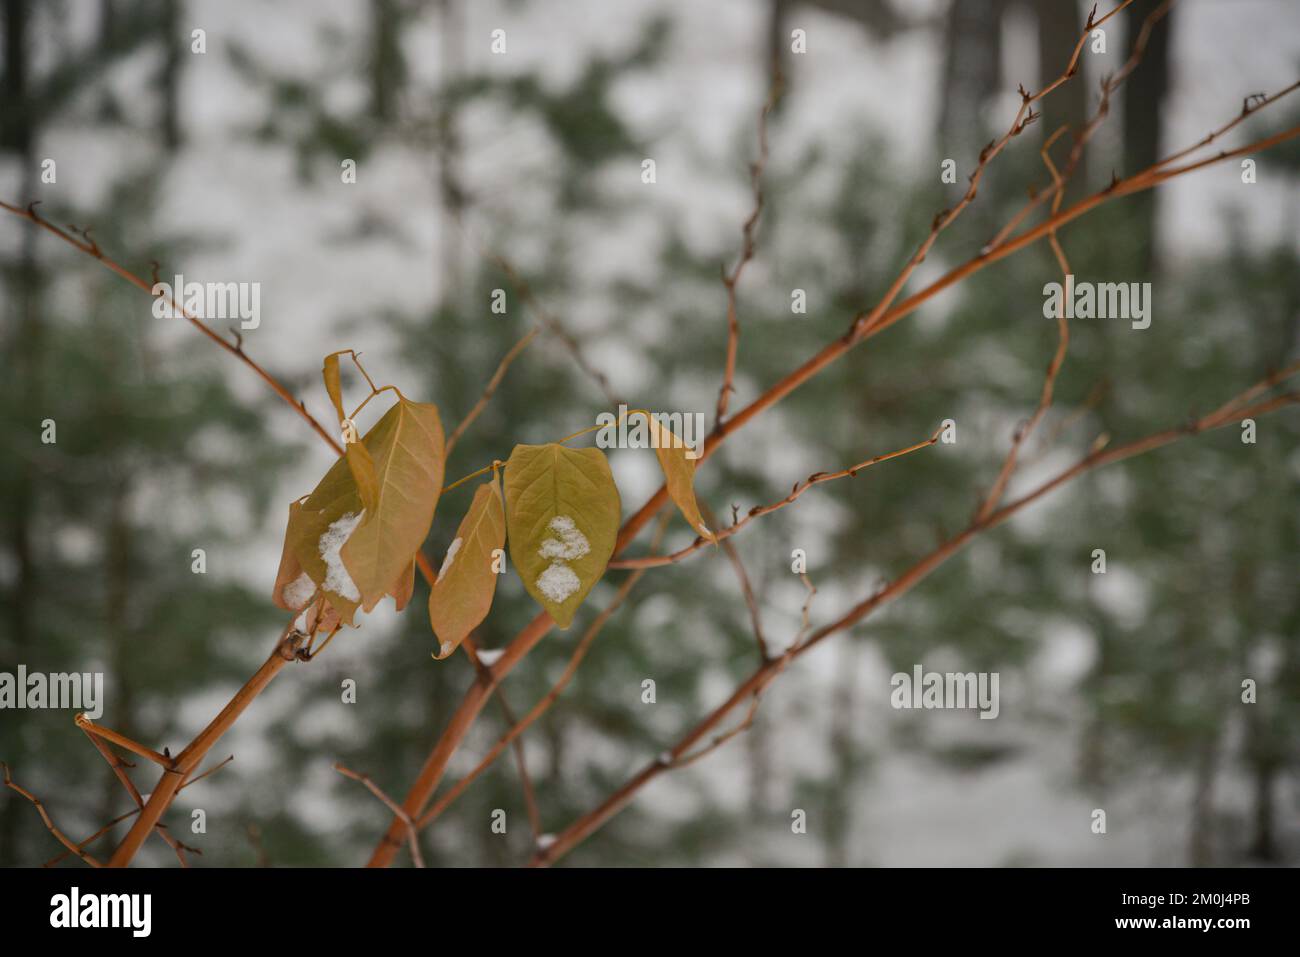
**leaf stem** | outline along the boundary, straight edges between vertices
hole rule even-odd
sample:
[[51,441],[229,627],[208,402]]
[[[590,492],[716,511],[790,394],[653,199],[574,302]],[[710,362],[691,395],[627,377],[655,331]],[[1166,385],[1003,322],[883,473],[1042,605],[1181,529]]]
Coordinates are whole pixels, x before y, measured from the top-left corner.
[[[490,471],[503,467],[505,463],[500,460],[494,460],[491,464],[477,470],[446,486],[442,490],[442,495],[473,479]],[[595,425],[575,432],[559,440],[556,444],[562,445],[575,438],[606,427],[605,425]],[[619,419],[636,414],[642,414],[649,418],[652,414],[645,410],[637,409],[627,411],[620,415]]]

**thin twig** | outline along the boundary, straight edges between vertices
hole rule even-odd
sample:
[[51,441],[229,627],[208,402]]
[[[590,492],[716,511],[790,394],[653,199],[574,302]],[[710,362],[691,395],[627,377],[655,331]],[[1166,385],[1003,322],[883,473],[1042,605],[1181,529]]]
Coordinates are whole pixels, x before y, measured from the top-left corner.
[[332,768],[345,776],[361,783],[375,796],[397,816],[403,820],[408,830],[409,845],[414,863],[417,868],[424,868],[424,863],[419,846],[418,835],[412,821],[399,804],[387,796],[384,791],[377,786],[369,776],[354,771],[339,762],[335,762]]
[[[676,747],[661,754],[656,762],[666,770],[677,770],[695,763],[717,750],[733,739],[751,729],[756,719],[764,686],[752,689],[750,707],[740,723],[726,732],[715,736],[707,745],[693,752],[684,753],[689,745]],[[781,672],[797,654],[810,627],[810,612],[812,602],[817,593],[817,589],[805,572],[799,575],[807,590],[807,596],[801,608],[801,626],[795,638],[781,655],[764,660],[763,667],[771,665],[773,677]],[[549,847],[537,856],[537,861],[543,859]]]
[[806,573],[801,573],[800,577],[807,590],[807,595],[801,610],[801,626],[793,645],[797,647],[803,643],[805,636],[811,628],[811,609],[812,603],[817,594],[817,589]]
[[[729,560],[738,578],[751,621],[751,627],[759,652],[760,660],[767,660],[770,656],[769,650],[763,631],[759,606],[751,581],[737,550],[728,538],[720,538],[718,542]],[[710,527],[717,528],[719,524],[708,505],[702,505],[702,512]]]
[[[78,848],[85,848],[107,833],[118,824],[140,813],[141,807],[137,807],[113,819],[89,837],[78,843]],[[210,769],[195,777],[186,780],[177,791],[183,790],[221,769],[227,764],[233,760],[233,754]],[[43,866],[47,868],[54,866],[70,855],[70,851],[65,850],[58,855],[46,862]]]
[[[757,689],[751,696],[751,703],[745,716],[739,724],[725,732],[714,737],[708,744],[693,752],[676,757],[669,751],[659,757],[659,763],[667,770],[679,770],[696,763],[714,752],[736,737],[752,728],[761,702],[761,689]],[[537,859],[543,860],[550,855],[540,854]]]
[[182,791],[194,784],[219,771],[235,759],[233,753],[212,767],[196,776],[186,779],[177,791]]
[[[1058,344],[1046,372],[1037,407],[1028,422],[1016,430],[1008,453],[992,486],[977,513],[977,520],[985,519],[1001,501],[1006,487],[1016,467],[1020,450],[1046,413],[1052,402],[1055,384],[1066,357],[1070,336],[1063,294],[1057,316]],[[1063,187],[1064,179],[1051,159],[1050,150],[1055,135],[1046,141],[1041,151],[1043,161],[1049,170],[1057,189],[1053,200],[1052,213],[1057,213],[1064,194]],[[1063,283],[1068,285],[1071,268],[1054,230],[1049,236],[1050,245],[1063,275]]]
[[[1086,145],[1108,115],[1111,97],[1139,65],[1145,54],[1151,34],[1157,23],[1166,17],[1175,0],[1166,0],[1145,18],[1139,30],[1129,57],[1117,72],[1102,78],[1100,99],[1097,110],[1076,135],[1063,171],[1059,176],[1051,164],[1046,152],[1061,134],[1068,131],[1068,125],[1059,129],[1045,142],[1042,153],[1053,174],[1053,183],[1045,190],[1032,190],[1028,201],[985,247],[985,251],[992,249],[1017,229],[1030,212],[1051,197],[1053,214],[1059,209],[1064,190],[1081,161]],[[1216,137],[1212,135],[1202,143],[1210,142]]]
[[[768,504],[751,508],[742,519],[715,531],[714,536],[720,545],[756,519],[792,504],[807,491],[814,486],[842,478],[855,476],[866,468],[915,452],[933,445],[938,441],[941,430],[937,430],[930,438],[898,450],[871,458],[845,469],[833,472],[818,472],[795,484],[789,494],[781,500]],[[699,551],[711,542],[699,536],[693,543],[671,554],[614,560],[607,566],[612,569],[627,569],[656,567],[675,563]]]
[[[521,738],[517,735],[510,745],[514,754],[532,835],[535,843],[542,837],[542,825],[532,780],[527,768],[526,757]],[[509,729],[519,724],[502,691],[498,691],[496,697]]]
[[[141,809],[137,807],[113,819],[89,837],[78,843],[76,847],[82,849],[92,844],[110,831],[118,824],[138,814]],[[43,864],[43,868],[51,868],[75,853],[71,850],[64,850]]]
[[[252,369],[281,399],[293,408],[313,429],[324,440],[341,455],[342,449],[327,429],[273,376],[247,354],[239,340],[232,344],[187,310],[173,295],[170,305],[175,315],[180,315],[207,338]],[[153,296],[153,284],[137,275],[104,254],[98,245],[79,236],[54,224],[35,211],[36,202],[24,207],[0,201],[0,208],[31,222],[102,263],[105,267],[141,290]]]
[[458,440],[483,411],[499,386],[510,365],[515,359],[531,342],[536,336],[539,330],[535,326],[516,342],[501,360],[479,399],[448,438],[445,447],[444,457],[449,458]]
[[[137,807],[142,808],[144,804],[142,797],[127,773],[127,766],[108,744],[89,729],[83,726],[87,737],[109,765],[112,771]],[[170,835],[163,823],[159,821],[154,830],[175,852],[182,867],[188,867],[189,863],[185,856],[186,847]]]
[[253,849],[256,859],[258,868],[270,868],[270,859],[262,840],[260,827],[255,823],[250,822],[246,827],[245,832]]
[[98,737],[119,745],[127,750],[152,761],[167,769],[174,767],[174,760],[139,743],[109,728],[97,724],[82,712],[74,718],[75,724],[90,736]]
[[87,731],[87,737],[108,763],[112,771],[137,807],[143,806],[143,799],[128,775],[126,765],[104,741]]
[[72,842],[53,822],[41,801],[30,792],[13,781],[10,769],[7,763],[0,761],[0,768],[3,772],[3,783],[8,787],[28,800],[35,807],[50,833],[72,853],[81,858],[85,862],[96,868],[103,866],[97,859]]
[[765,203],[762,180],[768,159],[768,118],[775,107],[782,88],[782,77],[777,63],[767,98],[760,112],[757,131],[758,157],[751,165],[750,174],[753,208],[742,227],[742,246],[737,262],[730,273],[723,271],[722,280],[726,293],[727,342],[723,381],[719,391],[715,419],[718,424],[724,420],[734,386],[740,329],[737,305],[737,285],[746,266],[753,258],[756,246],[755,231]]
[[969,179],[968,189],[954,207],[942,211],[933,218],[929,234],[872,310],[856,316],[849,335],[856,340],[864,337],[878,324],[882,323],[893,303],[917,267],[923,262],[941,233],[950,226],[975,199],[980,182],[988,166],[1003,150],[1012,139],[1018,136],[1041,115],[1033,110],[1033,106],[1075,75],[1082,50],[1092,30],[1101,25],[1130,5],[1134,0],[1124,0],[1099,20],[1095,19],[1095,5],[1084,29],[1080,34],[1065,70],[1039,92],[1031,94],[1021,85],[1021,104],[1010,126],[1001,137],[985,146]]
[[586,358],[579,342],[563,325],[560,321],[547,310],[533,292],[530,285],[504,254],[480,246],[482,254],[496,265],[506,276],[526,305],[533,313],[538,323],[559,340],[580,370],[595,382],[610,405],[616,406],[622,402],[612,389],[607,376],[592,365]]

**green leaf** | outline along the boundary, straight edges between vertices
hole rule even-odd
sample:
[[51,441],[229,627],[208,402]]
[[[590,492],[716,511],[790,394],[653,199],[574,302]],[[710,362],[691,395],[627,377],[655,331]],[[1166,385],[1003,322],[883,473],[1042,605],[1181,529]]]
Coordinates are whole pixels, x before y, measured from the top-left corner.
[[705,524],[697,503],[693,487],[696,460],[688,457],[687,453],[693,451],[676,434],[664,427],[652,416],[647,416],[652,444],[665,477],[668,493],[692,529],[707,540],[716,544],[714,533]]
[[[413,559],[428,533],[444,479],[444,437],[436,406],[400,399],[362,439],[373,460],[377,480],[373,508],[367,508],[361,521],[340,549],[343,563],[360,592],[362,608],[369,612],[393,586],[395,581]],[[358,489],[358,499],[365,505],[364,497]]]
[[511,558],[527,589],[562,629],[569,627],[578,607],[603,573],[616,543],[620,517],[620,499],[605,456],[596,448],[574,450],[554,443],[541,446],[517,445],[505,466],[506,515]]
[[429,597],[429,612],[431,627],[440,644],[435,657],[441,659],[451,655],[466,636],[486,618],[493,601],[498,575],[494,568],[494,552],[503,547],[506,537],[506,520],[497,478],[495,473],[490,481],[479,486],[450,546]]

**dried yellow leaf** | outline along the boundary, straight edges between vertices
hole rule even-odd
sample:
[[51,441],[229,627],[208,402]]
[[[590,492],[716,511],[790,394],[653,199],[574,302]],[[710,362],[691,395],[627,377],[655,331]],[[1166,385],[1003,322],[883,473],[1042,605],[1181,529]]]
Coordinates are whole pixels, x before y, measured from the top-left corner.
[[449,548],[429,597],[429,612],[431,627],[440,645],[435,657],[440,659],[451,655],[468,634],[486,618],[493,601],[498,575],[494,568],[496,552],[504,546],[506,535],[506,522],[499,484],[494,472],[491,480],[479,486]]

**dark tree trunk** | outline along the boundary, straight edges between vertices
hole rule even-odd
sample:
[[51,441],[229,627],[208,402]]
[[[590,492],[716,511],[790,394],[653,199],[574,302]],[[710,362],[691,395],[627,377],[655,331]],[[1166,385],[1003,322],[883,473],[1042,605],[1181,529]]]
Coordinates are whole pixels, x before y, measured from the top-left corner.
[[1277,863],[1280,859],[1275,827],[1275,790],[1279,769],[1279,762],[1258,758],[1254,763],[1253,786],[1252,835],[1248,853],[1251,858],[1264,863]]
[[162,36],[163,60],[159,76],[162,99],[160,125],[164,145],[169,152],[174,152],[181,146],[182,142],[179,108],[179,88],[182,69],[182,58],[185,52],[185,38],[182,34],[183,16],[183,0],[165,0],[159,26]]
[[[105,614],[107,649],[114,686],[114,728],[129,737],[140,741],[143,737],[135,719],[134,683],[130,666],[131,637],[128,632],[133,574],[133,527],[129,520],[129,482],[124,479],[116,483],[112,496],[105,538],[106,607]],[[124,795],[120,783],[110,769],[105,765],[104,796],[100,817],[106,821],[115,816]]]
[[[36,115],[29,102],[29,62],[27,58],[31,12],[27,0],[4,0],[5,60],[0,128],[4,131],[2,147],[17,154],[23,177],[20,202],[36,200]],[[41,279],[37,259],[37,229],[23,230],[18,261],[10,278],[16,293],[5,312],[11,312],[10,339],[6,351],[14,365],[6,370],[29,412],[21,417],[31,429],[39,429],[41,417],[31,415],[43,409],[41,365],[42,337],[37,307]],[[27,469],[19,467],[6,522],[7,545],[16,571],[9,600],[9,640],[0,649],[0,660],[17,663],[25,661],[33,644],[33,612],[39,588],[32,522],[38,491]],[[20,817],[31,812],[21,801],[7,800],[0,815],[0,859],[15,860]],[[20,446],[29,448],[40,440],[34,432],[19,440]]]
[[1001,81],[1001,24],[1006,0],[961,0],[952,4],[947,15],[938,138],[943,157],[958,159],[960,169],[965,167],[964,157],[974,157],[989,139],[985,111],[990,98],[997,92]]
[[1218,743],[1213,734],[1209,734],[1199,747],[1196,757],[1189,834],[1188,864],[1194,867],[1204,867],[1212,865],[1214,860],[1214,787],[1218,765]]
[[439,190],[444,214],[440,217],[439,228],[444,295],[444,302],[459,306],[464,300],[464,233],[460,221],[467,203],[460,182],[461,146],[457,124],[456,105],[449,93],[463,73],[464,19],[460,0],[439,0],[441,56],[440,84],[445,93],[441,96],[437,119],[437,139],[436,148]]
[[26,0],[4,0],[4,57],[3,90],[4,109],[0,111],[0,147],[27,156],[31,150],[32,126],[27,89],[28,81],[27,40],[29,9]]
[[[790,52],[790,33],[788,13],[791,5],[789,0],[770,0],[767,24],[767,52],[763,69],[766,75],[766,85],[769,89],[779,73],[784,85],[788,84],[789,78],[788,59]],[[779,110],[781,101],[776,104]]]
[[100,4],[99,29],[99,46],[102,54],[106,54],[115,46],[118,18],[115,0],[101,0]]
[[396,114],[396,99],[401,85],[404,69],[400,45],[400,30],[399,13],[395,0],[371,0],[371,47],[369,67],[371,86],[371,110],[372,118],[382,123],[390,122]]
[[851,836],[853,816],[849,796],[857,792],[856,783],[858,766],[857,747],[854,735],[855,719],[857,645],[849,640],[840,645],[840,677],[832,693],[832,722],[830,744],[834,768],[832,780],[828,782],[828,792],[823,825],[825,867],[843,867],[850,865],[848,842]]
[[758,822],[765,818],[771,805],[770,791],[772,774],[771,763],[770,731],[768,722],[763,720],[761,711],[756,713],[752,728],[746,733],[746,747],[749,775],[749,787],[748,802],[750,815],[753,821]]
[[[1141,63],[1122,87],[1124,155],[1125,171],[1130,173],[1151,165],[1160,158],[1163,106],[1169,83],[1171,31],[1177,18],[1176,10],[1171,12],[1153,29]],[[1160,190],[1147,190],[1132,196],[1129,211],[1133,240],[1135,263],[1144,279],[1159,267],[1156,249],[1156,227]],[[1158,0],[1138,0],[1127,12],[1131,44],[1146,16],[1158,6]]]
[[[1083,28],[1084,23],[1077,4],[1055,0],[1039,0],[1028,5],[1036,16],[1039,59],[1039,74],[1034,93],[1059,77],[1068,65]],[[1079,130],[1087,118],[1089,98],[1087,82],[1082,72],[1068,83],[1059,88],[1037,106],[1044,114],[1038,125],[1044,139],[1061,126],[1068,124],[1072,130]],[[1072,137],[1066,136],[1059,140],[1053,151],[1053,158],[1063,159],[1072,144]],[[1081,160],[1075,174],[1075,183],[1087,183],[1086,161]]]

